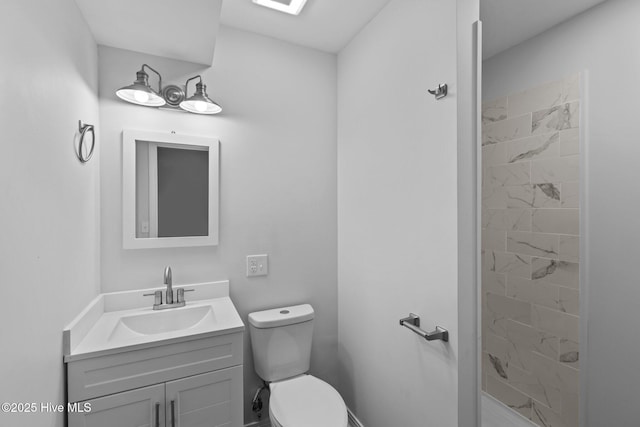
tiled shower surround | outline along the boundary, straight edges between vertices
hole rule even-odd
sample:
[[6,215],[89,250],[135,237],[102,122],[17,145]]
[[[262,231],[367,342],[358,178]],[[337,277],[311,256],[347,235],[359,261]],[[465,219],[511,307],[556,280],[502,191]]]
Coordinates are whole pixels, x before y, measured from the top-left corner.
[[579,74],[561,80],[483,104],[482,284],[483,291],[483,390],[538,425],[546,427],[578,427],[579,373],[579,119],[580,102]]

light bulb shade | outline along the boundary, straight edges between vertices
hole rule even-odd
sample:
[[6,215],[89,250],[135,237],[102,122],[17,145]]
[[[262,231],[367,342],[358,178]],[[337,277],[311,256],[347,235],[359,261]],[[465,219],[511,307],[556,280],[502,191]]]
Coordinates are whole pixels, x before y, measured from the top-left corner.
[[116,95],[123,100],[135,104],[144,106],[157,107],[165,105],[166,101],[156,92],[149,86],[147,73],[141,70],[136,73],[137,75],[136,81],[131,85],[121,88],[116,91]]
[[206,85],[197,82],[196,87],[196,92],[193,96],[188,98],[180,103],[181,108],[189,112],[199,114],[207,114],[211,115],[220,113],[222,109],[219,105],[209,98],[206,93]]

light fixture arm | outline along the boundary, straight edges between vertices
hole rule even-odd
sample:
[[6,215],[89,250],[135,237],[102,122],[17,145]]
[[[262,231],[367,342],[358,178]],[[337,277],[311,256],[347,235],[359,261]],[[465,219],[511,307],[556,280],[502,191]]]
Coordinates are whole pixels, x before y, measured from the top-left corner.
[[190,81],[197,79],[199,79],[199,84],[202,84],[202,80],[201,75],[198,75],[188,79],[185,84],[185,95],[188,99],[188,85]]
[[161,94],[162,92],[162,78],[160,73],[148,65],[147,64],[143,64],[140,70],[144,72],[145,67],[152,71],[157,75],[159,79],[158,85],[159,91],[158,89],[158,94]]

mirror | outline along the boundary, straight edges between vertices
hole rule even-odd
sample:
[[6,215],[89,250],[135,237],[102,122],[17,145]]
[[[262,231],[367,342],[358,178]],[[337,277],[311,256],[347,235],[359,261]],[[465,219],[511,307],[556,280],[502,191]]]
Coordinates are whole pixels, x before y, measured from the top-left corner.
[[218,139],[165,133],[123,130],[123,245],[125,249],[203,246],[218,245],[218,178],[219,160]]

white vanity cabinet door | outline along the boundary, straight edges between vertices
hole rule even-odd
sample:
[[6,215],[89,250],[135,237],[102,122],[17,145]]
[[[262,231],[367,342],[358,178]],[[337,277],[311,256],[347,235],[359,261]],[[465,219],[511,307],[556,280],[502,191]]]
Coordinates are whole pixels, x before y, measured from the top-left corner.
[[243,427],[242,365],[234,367],[170,382],[166,383],[166,412],[167,427]]
[[[157,385],[111,395],[86,401],[91,404],[91,411],[84,413],[70,413],[68,419],[70,427],[165,427],[164,415],[165,391],[165,384]],[[157,405],[159,410],[155,411]]]

